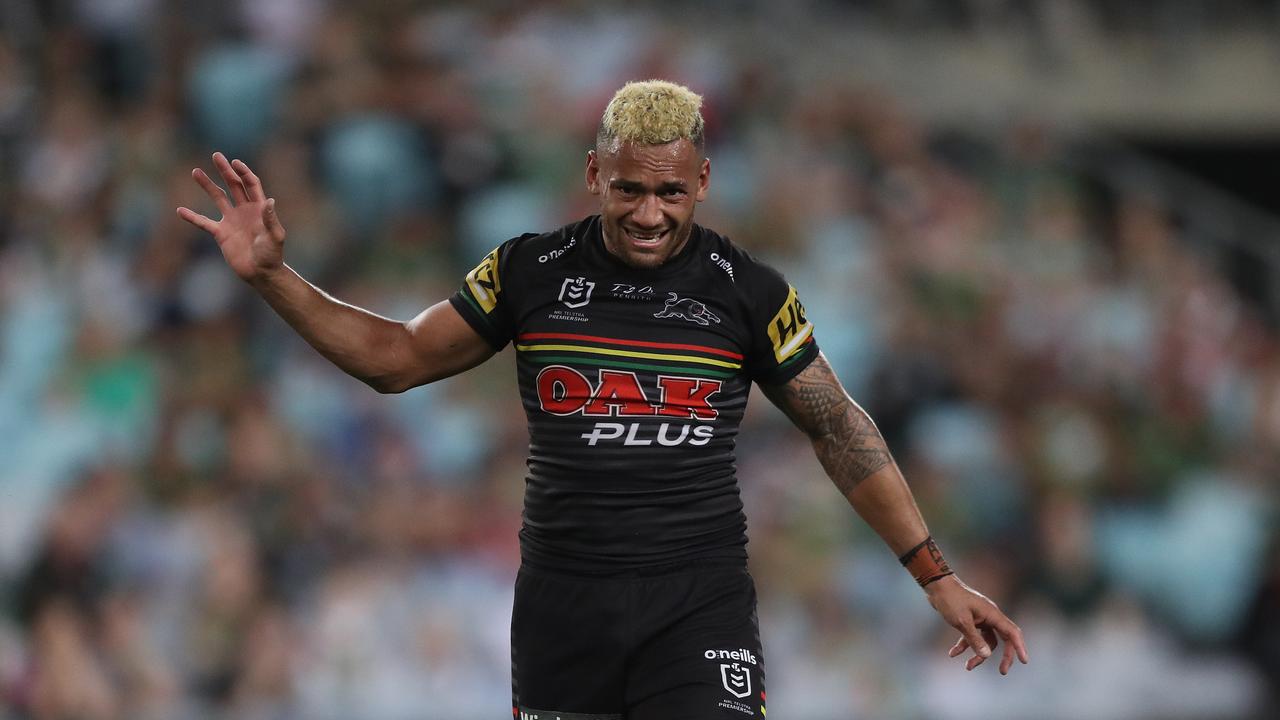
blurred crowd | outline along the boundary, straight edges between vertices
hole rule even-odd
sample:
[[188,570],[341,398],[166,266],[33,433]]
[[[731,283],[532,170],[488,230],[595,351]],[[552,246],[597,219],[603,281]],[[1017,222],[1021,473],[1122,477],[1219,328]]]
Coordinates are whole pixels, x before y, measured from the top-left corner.
[[1280,439],[1280,336],[1205,258],[1159,197],[1108,186],[1064,168],[1062,138],[1049,124],[1014,119],[999,133],[934,129],[901,111],[893,93],[795,69],[796,50],[764,23],[672,23],[666,15],[573,2],[512,3],[484,13],[462,4],[67,0],[4,5],[0,31],[0,719],[365,718],[498,718],[509,712],[508,630],[526,440],[510,349],[466,376],[386,397],[329,367],[226,268],[213,241],[175,217],[176,205],[214,212],[188,174],[216,149],[247,161],[262,178],[288,230],[287,261],[339,298],[403,320],[451,293],[482,254],[511,235],[550,228],[593,212],[581,170],[603,104],[625,79],[673,78],[706,95],[713,190],[696,217],[781,268],[803,296],[820,343],[849,389],[879,423],[952,564],[1024,626],[1033,662],[1002,679],[989,666],[969,675],[944,653],[954,639],[892,555],[826,482],[805,439],[756,393],[738,450],[774,712],[780,718],[1262,718],[1280,695],[1280,557],[1275,518]]

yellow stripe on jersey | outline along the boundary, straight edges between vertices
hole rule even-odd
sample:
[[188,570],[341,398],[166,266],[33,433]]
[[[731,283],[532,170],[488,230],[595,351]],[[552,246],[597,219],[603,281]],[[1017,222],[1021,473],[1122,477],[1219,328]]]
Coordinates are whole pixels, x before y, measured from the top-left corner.
[[554,344],[523,345],[517,344],[517,351],[568,351],[627,357],[654,359],[695,363],[737,369],[742,367],[741,363],[737,363],[716,359],[693,356],[630,351],[609,348]]

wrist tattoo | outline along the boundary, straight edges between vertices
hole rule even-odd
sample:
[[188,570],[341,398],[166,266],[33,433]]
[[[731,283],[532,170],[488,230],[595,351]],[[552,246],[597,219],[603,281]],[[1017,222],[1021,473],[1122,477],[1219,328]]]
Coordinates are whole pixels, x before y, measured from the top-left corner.
[[954,573],[945,559],[931,535],[899,558],[900,563],[911,573],[920,586],[924,587],[937,580]]

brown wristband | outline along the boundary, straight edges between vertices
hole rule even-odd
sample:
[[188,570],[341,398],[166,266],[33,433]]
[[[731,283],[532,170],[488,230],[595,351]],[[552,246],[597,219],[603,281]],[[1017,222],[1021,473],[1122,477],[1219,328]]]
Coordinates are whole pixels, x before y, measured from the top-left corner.
[[931,535],[899,558],[900,563],[910,572],[920,586],[924,587],[937,580],[954,573],[943,556]]

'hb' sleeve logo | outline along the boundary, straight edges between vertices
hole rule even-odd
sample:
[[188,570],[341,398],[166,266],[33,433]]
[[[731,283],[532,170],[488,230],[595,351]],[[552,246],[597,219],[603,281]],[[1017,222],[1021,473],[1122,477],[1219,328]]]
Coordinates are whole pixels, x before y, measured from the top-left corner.
[[768,331],[776,361],[780,364],[799,351],[812,334],[813,326],[806,318],[804,308],[793,286],[788,286],[789,291],[785,302],[769,323]]
[[491,313],[496,306],[501,288],[498,270],[499,248],[494,248],[466,277],[466,284],[472,295],[486,314]]

